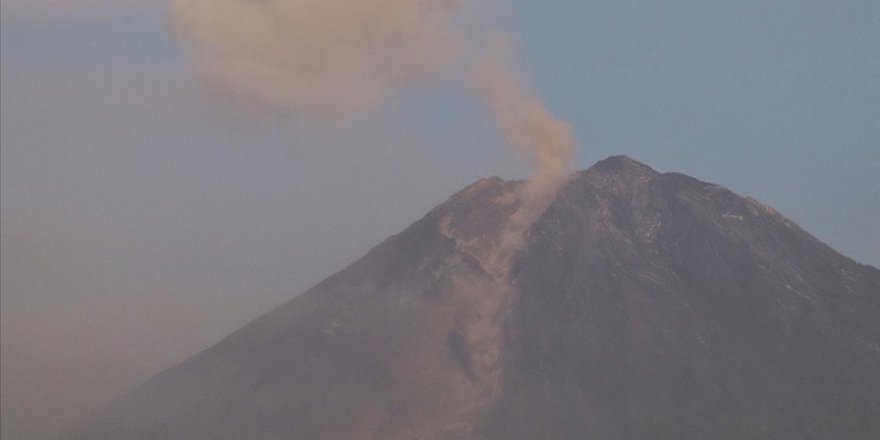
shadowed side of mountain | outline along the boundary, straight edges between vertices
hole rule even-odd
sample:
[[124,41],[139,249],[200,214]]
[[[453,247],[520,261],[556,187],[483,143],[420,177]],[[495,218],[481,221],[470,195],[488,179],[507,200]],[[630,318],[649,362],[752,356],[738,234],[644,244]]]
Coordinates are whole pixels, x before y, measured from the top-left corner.
[[880,434],[880,272],[840,255],[770,208],[718,186],[675,173],[661,174],[631,159],[616,156],[576,175],[532,229],[527,247],[516,263],[515,279],[518,295],[508,326],[505,393],[486,425],[487,439],[571,438],[650,439],[731,439],[756,438],[871,439]]

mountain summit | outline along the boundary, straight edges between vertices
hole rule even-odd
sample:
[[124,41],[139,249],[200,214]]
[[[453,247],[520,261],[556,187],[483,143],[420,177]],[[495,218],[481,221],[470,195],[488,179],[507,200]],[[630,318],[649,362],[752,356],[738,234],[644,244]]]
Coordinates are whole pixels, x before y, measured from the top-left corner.
[[303,440],[770,439],[880,439],[880,271],[840,255],[771,208],[719,186],[674,173],[661,173],[621,155],[574,174],[531,228],[502,278],[487,265],[487,257],[507,218],[517,209],[520,183],[491,178],[470,185],[399,234],[387,239],[358,261],[190,359],[138,387],[62,437],[71,440],[275,440]]

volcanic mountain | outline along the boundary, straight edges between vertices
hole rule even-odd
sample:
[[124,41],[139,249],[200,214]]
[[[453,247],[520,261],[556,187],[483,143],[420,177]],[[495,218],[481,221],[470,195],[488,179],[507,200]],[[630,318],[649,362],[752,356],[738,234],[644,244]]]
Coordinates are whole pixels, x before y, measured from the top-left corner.
[[355,263],[183,363],[164,372],[114,402],[62,438],[72,440],[306,440],[777,439],[880,439],[880,271],[842,256],[769,207],[719,186],[674,173],[661,173],[625,157],[612,157],[573,175],[530,229],[502,277],[486,263],[505,221],[517,208],[522,183],[485,178],[459,192],[398,235],[392,236]]

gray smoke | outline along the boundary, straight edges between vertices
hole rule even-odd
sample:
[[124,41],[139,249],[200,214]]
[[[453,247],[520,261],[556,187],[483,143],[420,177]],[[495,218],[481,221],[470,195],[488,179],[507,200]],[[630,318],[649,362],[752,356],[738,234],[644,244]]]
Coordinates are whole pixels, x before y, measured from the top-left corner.
[[556,118],[543,104],[515,63],[514,44],[511,37],[495,37],[483,44],[455,24],[455,14],[461,10],[464,2],[453,0],[171,0],[171,13],[177,34],[188,48],[201,75],[211,83],[246,100],[284,109],[300,117],[334,117],[360,111],[368,111],[390,95],[409,85],[435,80],[454,63],[467,58],[461,48],[465,42],[485,48],[473,66],[477,95],[487,104],[505,140],[533,163],[533,174],[520,193],[520,207],[503,230],[490,260],[491,271],[500,274],[505,270],[509,258],[521,245],[526,231],[550,202],[567,175],[575,144],[569,125]]
[[501,232],[500,238],[490,257],[490,271],[502,276],[508,267],[509,258],[522,246],[527,230],[547,207],[569,174],[571,161],[576,145],[569,124],[558,119],[545,107],[514,64],[514,42],[509,36],[496,36],[489,44],[475,71],[477,88],[493,113],[499,129],[509,144],[522,154],[527,156],[534,167],[529,181],[519,192],[520,205]]
[[288,110],[297,115],[330,117],[373,107],[389,94],[408,84],[433,77],[451,64],[459,50],[461,36],[450,22],[459,2],[455,0],[171,0],[171,16],[177,36],[185,43],[203,77],[223,89],[246,99]]

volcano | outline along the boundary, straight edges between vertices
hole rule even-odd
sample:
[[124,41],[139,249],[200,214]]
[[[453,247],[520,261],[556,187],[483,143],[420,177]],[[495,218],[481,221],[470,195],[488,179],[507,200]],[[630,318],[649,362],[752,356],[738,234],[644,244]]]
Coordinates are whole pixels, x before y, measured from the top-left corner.
[[618,155],[572,175],[531,228],[501,277],[486,264],[506,220],[516,211],[523,182],[485,178],[465,188],[399,234],[387,239],[358,261],[195,356],[147,381],[60,437],[69,440],[295,440],[778,439],[880,439],[880,270],[845,258],[772,208],[718,186],[676,173],[660,173],[632,159]]

